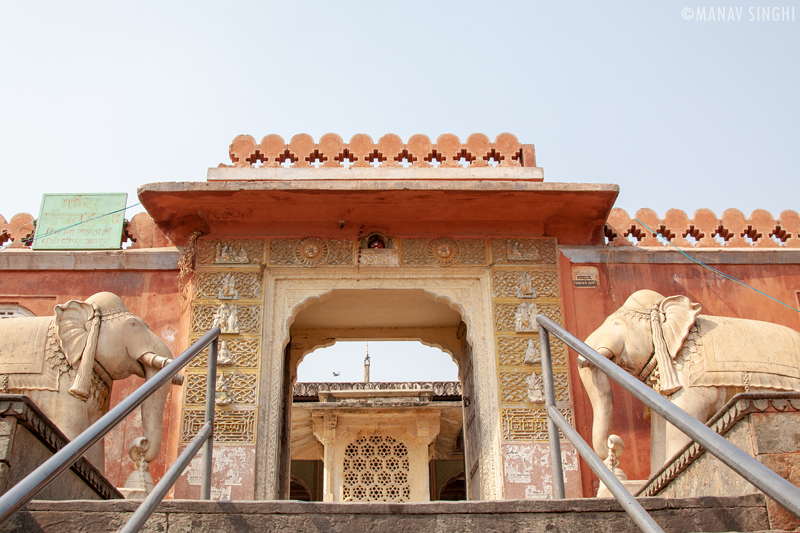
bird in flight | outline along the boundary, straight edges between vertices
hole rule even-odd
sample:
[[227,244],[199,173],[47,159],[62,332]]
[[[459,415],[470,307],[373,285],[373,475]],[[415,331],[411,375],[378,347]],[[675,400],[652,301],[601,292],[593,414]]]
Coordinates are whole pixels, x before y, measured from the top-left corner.
[[340,372],[332,372],[332,373],[334,377],[338,377],[340,374]]

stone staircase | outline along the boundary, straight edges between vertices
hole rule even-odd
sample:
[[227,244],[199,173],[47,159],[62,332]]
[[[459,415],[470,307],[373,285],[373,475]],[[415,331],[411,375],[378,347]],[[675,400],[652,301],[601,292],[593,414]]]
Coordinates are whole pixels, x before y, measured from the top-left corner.
[[[573,499],[569,500],[520,500],[473,502],[439,502],[414,504],[360,503],[340,504],[287,501],[164,501],[142,531],[167,533],[230,532],[264,533],[269,532],[430,533],[478,531],[484,533],[581,531],[604,533],[637,532],[638,528],[614,499]],[[639,500],[664,530],[669,533],[737,531],[744,532],[771,530],[765,497],[759,493],[739,497],[647,498]],[[121,500],[105,501],[36,501],[28,504],[27,509],[17,514],[0,532],[74,533],[98,533],[118,531],[137,506],[137,502]]]

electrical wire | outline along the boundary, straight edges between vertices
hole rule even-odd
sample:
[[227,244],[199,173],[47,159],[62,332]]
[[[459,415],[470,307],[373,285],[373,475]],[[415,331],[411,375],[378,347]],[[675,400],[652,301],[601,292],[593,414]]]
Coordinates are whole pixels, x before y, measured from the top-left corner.
[[633,219],[659,239],[660,242],[664,242],[672,246],[683,255],[692,261],[717,274],[729,280],[739,284],[745,287],[753,290],[790,309],[800,313],[800,309],[795,308],[764,292],[734,277],[708,265],[705,263],[691,256],[686,253],[673,243],[660,234],[653,230],[637,218]]

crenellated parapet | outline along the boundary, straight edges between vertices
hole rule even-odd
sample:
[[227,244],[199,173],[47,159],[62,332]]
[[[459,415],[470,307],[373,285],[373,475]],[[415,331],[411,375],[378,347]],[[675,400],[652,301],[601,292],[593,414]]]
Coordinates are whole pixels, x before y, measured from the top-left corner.
[[607,242],[609,246],[666,246],[659,236],[678,247],[723,248],[800,248],[800,215],[794,210],[783,210],[777,218],[764,209],[754,210],[748,218],[739,209],[726,209],[719,218],[713,211],[704,208],[697,210],[691,218],[681,209],[669,209],[661,219],[651,208],[639,209],[632,218],[624,209],[613,208],[604,229]]
[[35,229],[35,221],[33,216],[27,213],[17,213],[8,222],[0,213],[0,246],[15,247],[30,247],[30,241]]
[[[131,242],[129,248],[133,249],[142,248],[157,248],[174,246],[165,234],[156,226],[152,217],[147,213],[139,213],[124,223],[122,242]],[[30,248],[36,232],[36,221],[33,216],[27,213],[17,213],[8,222],[0,213],[0,246],[8,248]]]
[[350,168],[369,167],[456,168],[498,166],[503,167],[536,167],[534,145],[521,144],[512,133],[500,133],[493,142],[485,134],[473,133],[463,143],[455,134],[442,134],[433,143],[427,136],[420,134],[412,135],[405,144],[400,137],[394,134],[386,134],[375,143],[368,134],[354,134],[346,144],[338,134],[330,133],[323,135],[316,143],[309,134],[294,135],[288,143],[279,135],[269,134],[258,142],[250,135],[238,135],[230,145],[229,154],[234,167],[287,167]]

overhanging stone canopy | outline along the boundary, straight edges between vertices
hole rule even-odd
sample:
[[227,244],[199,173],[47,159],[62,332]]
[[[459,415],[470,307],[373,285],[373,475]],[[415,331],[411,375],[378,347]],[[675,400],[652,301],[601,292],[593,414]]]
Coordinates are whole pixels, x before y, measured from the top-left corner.
[[483,134],[471,134],[463,144],[454,134],[441,135],[434,144],[425,135],[414,135],[404,144],[396,134],[383,135],[375,144],[367,135],[357,134],[346,143],[336,134],[325,134],[316,144],[309,135],[295,135],[287,144],[278,135],[268,135],[257,144],[252,136],[237,136],[229,148],[232,164],[208,170],[207,182],[152,183],[138,188],[139,199],[158,225],[176,244],[183,244],[193,232],[246,236],[251,234],[292,236],[317,235],[357,236],[361,230],[379,227],[386,232],[417,236],[503,236],[512,231],[516,235],[533,237],[556,236],[562,244],[602,244],[604,225],[619,191],[618,185],[600,184],[543,183],[543,169],[536,165],[533,145],[520,144],[512,134],[499,134],[493,143]]

